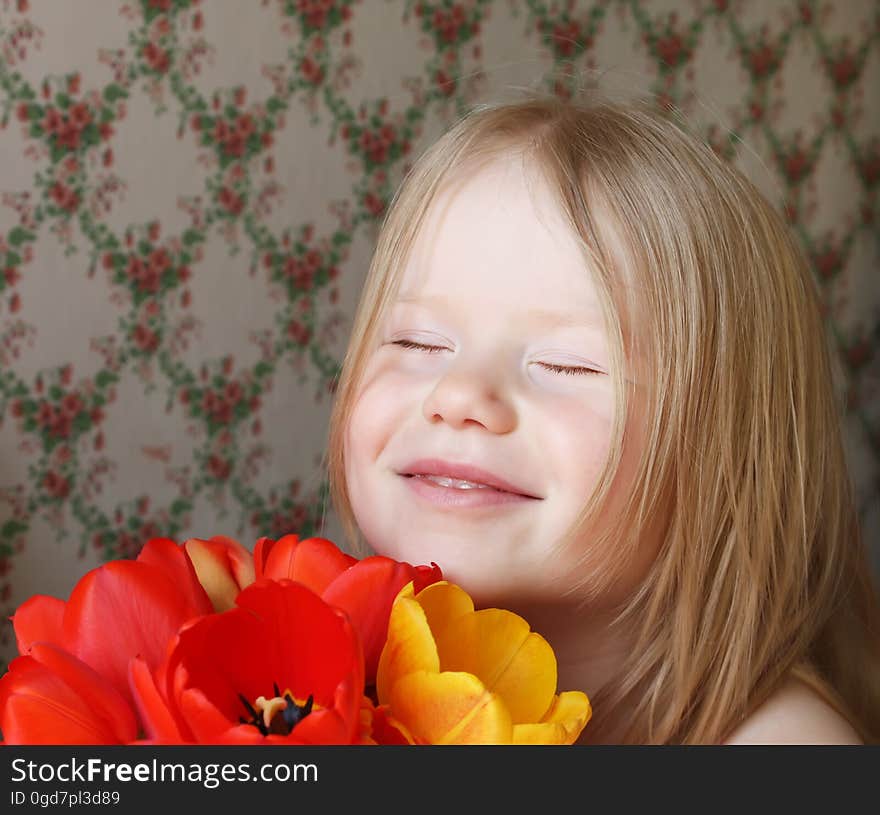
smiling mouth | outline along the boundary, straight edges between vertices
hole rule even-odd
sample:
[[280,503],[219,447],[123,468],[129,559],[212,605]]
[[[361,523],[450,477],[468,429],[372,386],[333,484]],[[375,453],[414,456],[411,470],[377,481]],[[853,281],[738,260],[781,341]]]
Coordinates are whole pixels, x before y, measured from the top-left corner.
[[515,495],[527,498],[535,498],[534,496],[530,496],[520,493],[513,492],[478,482],[469,481],[464,479],[458,479],[447,476],[410,473],[401,473],[406,478],[415,478],[429,481],[438,486],[460,490],[461,492],[476,490],[480,490],[511,495]]
[[503,492],[508,492],[488,485],[450,477],[421,474],[405,474],[405,477],[412,478],[420,478],[428,480],[441,486],[466,490],[471,489],[488,489]]

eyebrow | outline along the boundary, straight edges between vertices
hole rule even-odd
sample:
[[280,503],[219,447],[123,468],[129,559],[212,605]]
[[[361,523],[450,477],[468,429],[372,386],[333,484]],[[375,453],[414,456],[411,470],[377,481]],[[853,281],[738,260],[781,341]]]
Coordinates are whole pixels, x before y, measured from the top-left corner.
[[[571,313],[559,312],[536,308],[529,308],[522,310],[521,315],[542,326],[557,327],[596,328],[601,326],[601,315],[597,306],[592,305],[587,313]],[[444,310],[450,310],[452,303],[450,299],[440,295],[432,296],[404,296],[398,298],[394,305],[403,304],[408,304],[430,306],[438,306]]]

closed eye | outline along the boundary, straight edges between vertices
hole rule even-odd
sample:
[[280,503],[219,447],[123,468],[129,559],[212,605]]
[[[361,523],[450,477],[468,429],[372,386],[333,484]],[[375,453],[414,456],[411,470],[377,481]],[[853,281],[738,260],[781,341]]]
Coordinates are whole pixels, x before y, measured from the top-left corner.
[[602,372],[590,368],[579,366],[563,366],[540,362],[539,364],[548,369],[556,373],[563,373],[567,375],[581,375],[598,374]]
[[[536,363],[555,373],[561,373],[567,375],[583,375],[598,374],[602,372],[590,368],[579,366],[564,366],[541,362]],[[430,353],[436,353],[446,349],[442,346],[429,345],[413,342],[409,340],[398,340],[391,344],[407,348],[424,350]]]
[[430,353],[435,353],[446,349],[441,346],[427,345],[413,342],[408,340],[399,340],[394,342],[391,344],[407,348],[415,348],[427,350]]

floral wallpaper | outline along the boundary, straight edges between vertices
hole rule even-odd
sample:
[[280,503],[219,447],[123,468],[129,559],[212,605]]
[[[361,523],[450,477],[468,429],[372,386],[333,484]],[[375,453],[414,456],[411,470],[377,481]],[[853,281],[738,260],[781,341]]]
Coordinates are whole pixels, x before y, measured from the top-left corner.
[[250,547],[260,535],[321,534],[343,543],[321,466],[335,381],[384,207],[414,157],[471,105],[528,86],[570,95],[580,82],[629,93],[642,91],[680,107],[719,153],[742,168],[781,209],[813,262],[847,398],[846,439],[866,537],[880,574],[880,275],[878,271],[880,156],[880,3],[875,0],[421,0],[0,0],[0,579],[0,663],[15,651],[7,616],[32,593],[66,596],[79,576],[103,560],[134,555],[148,537],[234,536]]

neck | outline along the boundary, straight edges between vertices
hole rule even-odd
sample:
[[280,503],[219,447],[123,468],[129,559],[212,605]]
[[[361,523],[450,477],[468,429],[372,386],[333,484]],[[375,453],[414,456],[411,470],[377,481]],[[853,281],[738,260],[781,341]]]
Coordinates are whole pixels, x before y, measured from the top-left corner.
[[[625,659],[630,654],[633,638],[613,625],[613,612],[559,604],[522,607],[516,611],[528,621],[532,629],[545,638],[553,648],[557,661],[558,678],[557,691],[580,690],[586,693],[591,702],[599,691],[618,676]],[[590,744],[594,726],[601,721],[606,743],[621,731],[624,720],[622,711],[598,711],[594,709],[592,718],[583,731],[577,744]]]

